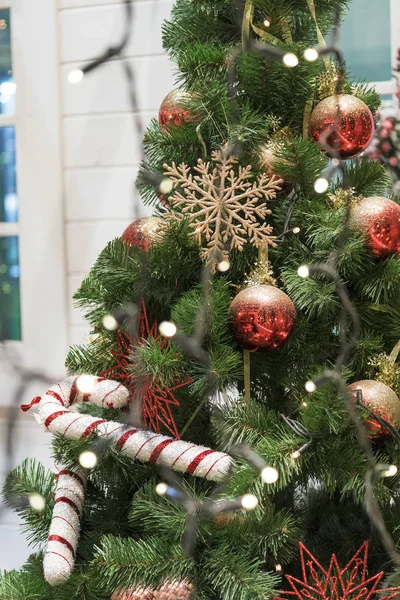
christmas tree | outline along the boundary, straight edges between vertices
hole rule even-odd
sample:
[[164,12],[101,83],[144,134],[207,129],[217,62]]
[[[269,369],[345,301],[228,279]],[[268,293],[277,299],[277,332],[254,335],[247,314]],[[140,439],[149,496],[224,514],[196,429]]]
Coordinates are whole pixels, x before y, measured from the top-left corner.
[[43,546],[19,572],[4,573],[0,580],[0,600],[143,599],[258,600],[294,594],[299,598],[371,598],[379,589],[388,599],[397,596],[396,577],[382,590],[383,571],[396,575],[396,541],[400,519],[399,482],[395,465],[399,462],[400,370],[396,362],[400,347],[400,206],[388,197],[391,180],[382,165],[358,158],[371,141],[380,97],[364,84],[352,81],[338,50],[325,46],[324,38],[337,26],[348,0],[214,0],[178,0],[163,30],[164,47],[177,65],[177,87],[166,99],[144,135],[146,156],[136,183],[144,201],[154,206],[154,216],[136,221],[104,249],[75,296],[93,330],[88,345],[71,347],[67,360],[69,375],[27,406],[53,435],[53,451],[58,470],[56,477],[30,458],[9,474],[3,494],[24,518],[30,541]]

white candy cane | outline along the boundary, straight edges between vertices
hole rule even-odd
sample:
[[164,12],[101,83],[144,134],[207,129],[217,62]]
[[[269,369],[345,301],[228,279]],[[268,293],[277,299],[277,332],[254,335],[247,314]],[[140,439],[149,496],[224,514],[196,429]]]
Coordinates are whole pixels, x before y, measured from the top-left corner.
[[[128,390],[120,383],[99,377],[93,376],[90,394],[79,391],[78,382],[79,377],[70,377],[51,387],[44,396],[34,398],[30,404],[21,407],[25,412],[34,406],[39,421],[52,433],[59,434],[71,439],[83,439],[95,431],[99,436],[110,439],[117,449],[131,458],[168,467],[177,471],[189,473],[213,481],[221,481],[227,476],[233,462],[229,455],[183,441],[87,415],[75,412],[69,407],[79,402],[89,402],[103,407],[122,408],[128,404],[130,397]],[[86,473],[81,467],[72,469],[61,469],[58,478],[54,509],[43,568],[46,580],[52,585],[57,585],[65,581],[72,572],[79,539],[80,519],[83,507]]]
[[86,473],[82,468],[66,469],[61,468],[58,475],[55,497],[55,503],[49,533],[47,546],[43,564],[44,575],[49,584],[53,586],[63,583],[70,575],[74,567],[75,557],[79,539],[81,515],[83,508],[86,479]]
[[232,458],[224,453],[152,432],[138,429],[122,424],[74,412],[70,409],[70,405],[77,402],[88,402],[103,406],[121,408],[128,404],[130,395],[127,389],[118,382],[93,376],[93,390],[89,393],[82,393],[77,386],[78,377],[70,377],[50,388],[44,396],[35,398],[30,405],[21,407],[26,410],[35,405],[39,419],[50,432],[72,439],[81,439],[87,437],[94,431],[100,436],[111,440],[117,449],[134,460],[148,462],[207,479],[211,481],[224,481],[232,465]]

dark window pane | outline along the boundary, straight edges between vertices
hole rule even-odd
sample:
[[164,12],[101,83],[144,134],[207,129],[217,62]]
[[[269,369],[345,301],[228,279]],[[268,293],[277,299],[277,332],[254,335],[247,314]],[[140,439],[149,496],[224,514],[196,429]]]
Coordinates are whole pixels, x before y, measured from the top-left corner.
[[341,48],[353,78],[375,82],[391,80],[391,42],[390,19],[390,0],[353,0],[341,30]]
[[0,10],[0,114],[15,114],[15,98],[16,88],[13,77],[11,54],[11,35],[10,14],[10,10]]
[[21,340],[20,292],[19,265],[18,237],[13,236],[7,237],[0,237],[0,340]]
[[15,137],[15,132],[14,127],[4,127],[0,129],[0,222],[18,222],[18,202],[16,186],[16,160]]

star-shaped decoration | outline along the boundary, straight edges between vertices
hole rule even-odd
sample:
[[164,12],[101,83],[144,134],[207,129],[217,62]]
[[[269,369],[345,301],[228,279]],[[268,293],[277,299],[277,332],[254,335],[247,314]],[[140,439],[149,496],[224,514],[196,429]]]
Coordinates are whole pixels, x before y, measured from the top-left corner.
[[377,589],[384,575],[384,571],[369,577],[367,573],[368,549],[368,542],[365,542],[359,549],[344,568],[340,568],[336,555],[332,555],[329,567],[326,571],[317,560],[303,544],[299,543],[303,581],[286,574],[286,578],[292,589],[281,593],[279,600],[284,600],[286,596],[295,596],[300,600],[370,600],[377,598],[388,600],[394,598],[399,597],[400,587],[385,588]]
[[151,338],[156,342],[161,341],[158,345],[164,355],[174,352],[169,339],[161,336],[156,322],[149,326],[145,304],[142,299],[139,313],[137,335],[133,338],[121,328],[115,332],[116,349],[111,352],[115,363],[99,375],[121,382],[131,393],[132,399],[141,401],[143,408],[142,416],[144,423],[156,433],[160,433],[162,427],[168,430],[175,438],[180,439],[179,434],[172,411],[172,406],[179,406],[179,402],[174,395],[175,390],[190,384],[193,380],[189,378],[182,381],[178,379],[171,385],[167,387],[161,385],[157,377],[146,378],[142,374],[136,375],[134,372],[133,349],[148,343]]

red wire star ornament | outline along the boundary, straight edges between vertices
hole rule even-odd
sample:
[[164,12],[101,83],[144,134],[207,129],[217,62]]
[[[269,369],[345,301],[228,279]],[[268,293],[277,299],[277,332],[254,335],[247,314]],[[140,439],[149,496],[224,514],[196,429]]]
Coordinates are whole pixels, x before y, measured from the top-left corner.
[[301,600],[369,600],[375,597],[384,600],[388,600],[399,596],[400,587],[377,589],[384,575],[383,571],[369,578],[367,572],[368,550],[368,542],[365,542],[344,568],[340,568],[336,555],[332,555],[328,570],[324,569],[318,561],[302,543],[299,544],[303,581],[286,574],[286,578],[293,590],[281,592],[280,600],[285,600],[285,596],[296,596]]
[[162,337],[158,330],[158,325],[155,321],[150,328],[145,304],[142,298],[140,308],[138,322],[138,332],[134,339],[121,329],[115,332],[115,339],[118,349],[111,351],[115,364],[100,373],[100,376],[112,379],[120,382],[130,391],[132,399],[140,399],[143,406],[143,422],[156,433],[160,433],[162,425],[176,438],[180,438],[171,407],[180,405],[173,392],[178,389],[188,385],[194,381],[190,378],[182,381],[177,380],[175,384],[168,387],[161,387],[156,378],[146,379],[141,375],[136,376],[133,372],[132,353],[133,347],[142,345],[151,337],[157,342],[161,339],[158,347],[166,354],[173,352],[169,339]]

